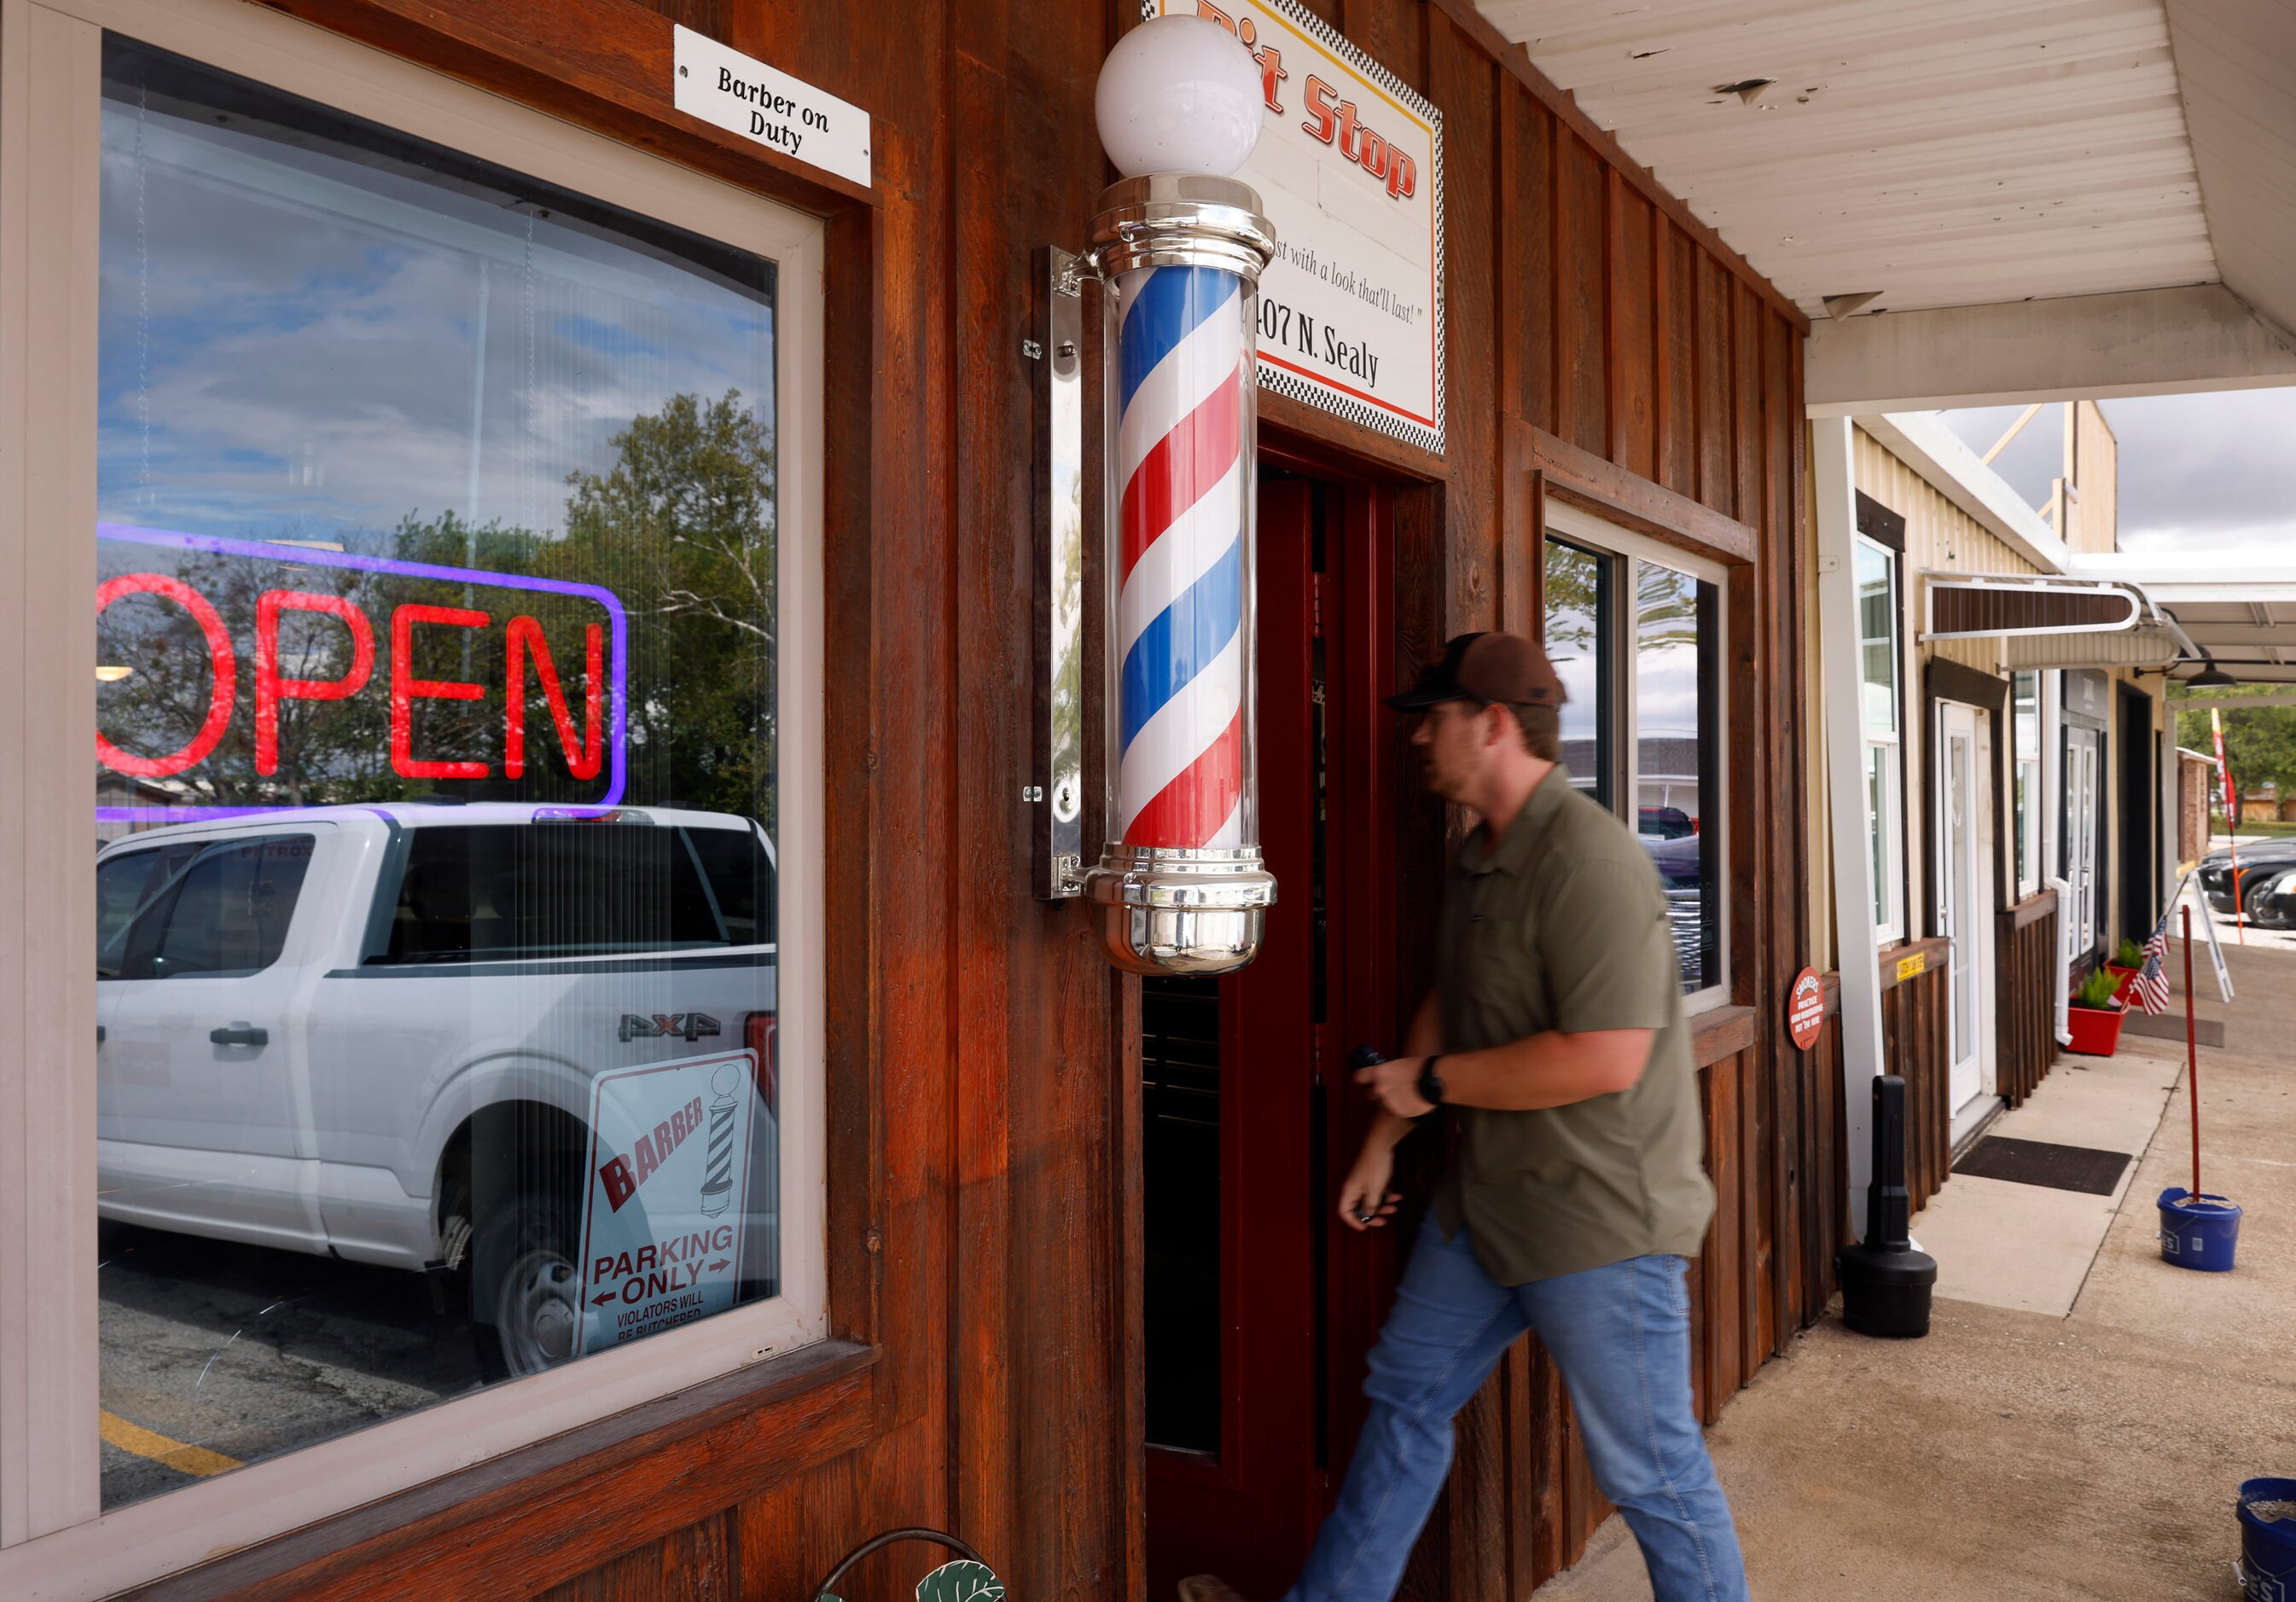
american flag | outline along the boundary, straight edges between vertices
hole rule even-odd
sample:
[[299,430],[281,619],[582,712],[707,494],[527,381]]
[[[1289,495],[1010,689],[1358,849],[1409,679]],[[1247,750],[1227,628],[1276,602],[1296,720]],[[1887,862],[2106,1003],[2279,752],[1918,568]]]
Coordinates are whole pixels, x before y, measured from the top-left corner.
[[2163,963],[2169,945],[2168,927],[2171,911],[2165,911],[2142,948],[2144,960],[2131,987],[2140,1007],[2146,1014],[2158,1015],[2168,1011],[2169,995],[2168,981]]

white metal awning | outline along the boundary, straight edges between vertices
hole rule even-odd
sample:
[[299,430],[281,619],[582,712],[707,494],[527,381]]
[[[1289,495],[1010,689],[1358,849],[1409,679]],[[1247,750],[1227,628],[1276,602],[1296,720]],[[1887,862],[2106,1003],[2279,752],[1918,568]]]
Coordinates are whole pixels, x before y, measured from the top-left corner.
[[2005,664],[2013,669],[2125,667],[2169,669],[2199,657],[2197,648],[2176,618],[2160,606],[2145,588],[2135,583],[2057,575],[1980,576],[1933,570],[1923,572],[1923,641],[1988,638],[1999,640]]
[[2187,557],[2171,566],[2159,558],[2117,554],[2072,557],[2071,572],[2062,575],[1976,576],[1949,572],[1923,572],[1923,639],[1997,638],[2005,663],[2013,669],[2132,667],[2165,670],[2174,679],[2189,680],[2213,668],[2243,683],[2296,683],[2296,560],[2260,572],[2252,561]]

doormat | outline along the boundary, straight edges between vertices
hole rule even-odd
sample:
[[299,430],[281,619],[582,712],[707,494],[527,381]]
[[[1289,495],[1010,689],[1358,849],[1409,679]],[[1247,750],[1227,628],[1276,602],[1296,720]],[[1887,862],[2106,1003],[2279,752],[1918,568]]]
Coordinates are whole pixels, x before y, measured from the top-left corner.
[[2101,1196],[2112,1195],[2132,1157],[2127,1153],[1988,1135],[1979,1140],[1952,1168],[1953,1173]]
[[[2125,1034],[2183,1042],[2186,1037],[2185,1019],[2172,1016],[2154,1017],[2132,1009],[2124,1019],[2123,1030]],[[2199,1045],[2221,1048],[2224,1043],[2224,1025],[2217,1020],[2194,1020],[2194,1039]]]

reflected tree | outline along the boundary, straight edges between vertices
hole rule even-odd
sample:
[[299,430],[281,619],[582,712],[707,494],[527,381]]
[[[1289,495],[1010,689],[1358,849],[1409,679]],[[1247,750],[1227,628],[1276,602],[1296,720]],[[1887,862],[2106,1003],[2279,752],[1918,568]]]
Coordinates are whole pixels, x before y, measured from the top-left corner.
[[[586,799],[598,787],[571,772],[537,670],[523,672],[526,772],[515,781],[504,772],[507,664],[502,638],[512,607],[539,622],[578,734],[585,728],[585,629],[604,622],[594,601],[540,591],[518,592],[414,574],[125,544],[104,547],[104,573],[164,570],[200,592],[227,623],[237,663],[234,715],[225,736],[199,764],[160,781],[185,805],[322,805],[397,799],[447,789],[475,799]],[[751,815],[774,827],[776,472],[773,429],[731,391],[714,401],[681,395],[615,435],[611,469],[570,476],[563,535],[414,515],[358,547],[395,561],[574,582],[612,591],[627,612],[627,800]],[[99,725],[118,747],[135,756],[161,756],[191,740],[209,712],[216,669],[198,621],[172,601],[130,594],[100,614],[98,661],[130,670],[99,687]],[[258,772],[255,710],[256,620],[260,594],[273,589],[301,590],[352,602],[371,621],[375,660],[365,690],[344,699],[280,699],[275,771]],[[447,781],[400,775],[391,757],[391,617],[411,602],[488,613],[488,631],[427,625],[412,635],[412,676],[480,686],[478,699],[415,698],[407,708],[413,753],[484,764],[486,780]],[[353,670],[353,633],[341,619],[317,611],[285,609],[278,618],[278,670],[283,678],[339,682]]]

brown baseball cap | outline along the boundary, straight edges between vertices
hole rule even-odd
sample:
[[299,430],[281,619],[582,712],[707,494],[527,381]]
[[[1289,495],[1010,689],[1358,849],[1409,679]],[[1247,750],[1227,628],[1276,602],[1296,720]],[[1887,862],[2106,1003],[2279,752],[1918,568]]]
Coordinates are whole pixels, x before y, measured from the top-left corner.
[[1418,712],[1446,701],[1464,699],[1486,706],[1496,703],[1559,707],[1567,698],[1561,682],[1538,642],[1501,631],[1463,633],[1448,641],[1444,657],[1423,669],[1412,690],[1386,699],[1388,706],[1400,712]]

